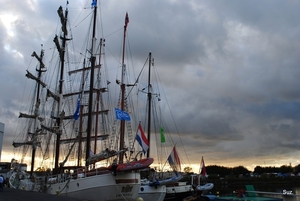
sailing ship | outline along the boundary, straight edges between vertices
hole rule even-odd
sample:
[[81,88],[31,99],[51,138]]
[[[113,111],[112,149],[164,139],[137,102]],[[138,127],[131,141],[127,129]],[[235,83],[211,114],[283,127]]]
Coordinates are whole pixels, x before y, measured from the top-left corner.
[[[145,201],[156,200],[164,200],[168,191],[169,185],[176,186],[178,181],[183,178],[180,172],[181,168],[179,156],[177,151],[176,146],[173,147],[170,155],[166,155],[168,147],[163,145],[164,154],[162,154],[163,150],[157,155],[161,155],[157,160],[168,162],[173,172],[151,171],[147,174],[142,174],[142,183],[141,188],[139,194]],[[152,137],[156,137],[156,140],[154,140],[150,143],[149,147],[146,151],[147,153],[147,157],[150,157],[151,148],[152,150],[153,148],[152,155],[154,150],[162,150],[157,148],[159,147],[166,141],[157,140],[157,132],[154,132],[158,130],[161,136],[158,136],[164,138],[164,134],[161,132],[164,132],[162,118],[159,104],[160,98],[158,93],[154,92],[153,88],[153,84],[151,81],[151,69],[154,65],[154,60],[151,52],[150,52],[145,63],[149,62],[148,73],[140,73],[141,77],[147,74],[148,81],[146,86],[142,86],[142,89],[138,90],[143,94],[147,94],[147,100],[142,99],[146,104],[145,108],[147,112],[139,112],[147,115],[141,119],[145,119],[142,125],[146,125],[147,140],[150,141]],[[156,142],[157,149],[152,145]],[[190,184],[188,190],[188,191],[192,190]],[[181,187],[186,187],[186,185],[182,185]],[[139,76],[138,80],[142,80]],[[167,156],[162,158],[162,155]],[[142,126],[140,124],[139,128]],[[144,90],[147,89],[147,92]]]
[[[11,168],[13,171],[8,172],[9,185],[14,188],[21,188],[24,190],[30,190],[34,189],[38,191],[43,187],[40,183],[37,184],[30,179],[29,178],[33,177],[34,168],[35,162],[34,158],[36,157],[36,150],[41,147],[41,142],[40,138],[43,134],[41,127],[41,123],[44,119],[40,116],[41,94],[43,90],[47,86],[42,80],[42,75],[46,72],[46,68],[43,62],[44,51],[42,46],[41,50],[39,55],[34,51],[31,56],[36,58],[39,63],[36,68],[37,76],[33,75],[28,69],[26,76],[27,78],[35,81],[34,90],[32,98],[33,103],[30,107],[28,113],[20,113],[19,118],[24,118],[28,119],[26,126],[24,130],[26,132],[26,136],[28,136],[25,141],[13,142],[12,144],[15,148],[23,146],[22,151],[23,152],[20,163],[14,159],[11,160]],[[25,172],[21,164],[30,146],[32,148],[31,153],[31,169],[29,173]]]
[[[126,156],[126,152],[131,151],[125,144],[125,122],[127,119],[117,115],[117,119],[120,120],[120,135],[115,134],[111,137],[105,132],[104,123],[102,126],[104,134],[98,135],[98,117],[102,117],[102,122],[108,121],[109,109],[105,109],[103,94],[108,92],[107,86],[101,87],[100,73],[101,67],[101,58],[104,39],[100,39],[100,44],[96,43],[96,38],[97,0],[93,0],[91,5],[93,10],[91,38],[87,53],[85,54],[82,67],[71,70],[67,64],[69,43],[72,39],[68,27],[68,0],[65,12],[59,6],[58,13],[61,23],[61,32],[60,36],[55,36],[54,41],[59,59],[58,78],[57,84],[52,88],[44,83],[40,75],[43,71],[45,67],[42,61],[43,50],[40,57],[35,54],[34,55],[40,63],[40,67],[38,71],[39,76],[35,77],[28,72],[28,77],[36,81],[38,88],[37,92],[41,91],[38,87],[42,86],[47,89],[45,93],[48,99],[53,101],[50,108],[46,108],[46,103],[43,107],[44,111],[50,111],[51,117],[41,117],[43,113],[39,112],[40,98],[38,92],[35,107],[35,112],[33,116],[21,115],[24,116],[34,118],[35,122],[33,131],[27,133],[28,142],[13,141],[13,145],[17,147],[25,145],[27,149],[32,147],[32,155],[31,172],[30,177],[23,171],[23,177],[19,177],[18,169],[15,168],[11,178],[11,186],[15,188],[21,188],[27,190],[34,190],[36,184],[33,180],[35,179],[33,174],[36,148],[45,145],[44,149],[43,159],[47,158],[47,153],[53,148],[55,155],[53,171],[47,171],[47,181],[39,190],[45,189],[46,193],[63,195],[83,199],[104,201],[127,200],[137,200],[141,184],[139,169],[147,168],[153,162],[153,158],[129,161]],[[121,114],[126,114],[125,85],[124,79],[125,67],[124,61],[126,29],[129,22],[128,14],[126,13],[125,19],[123,45],[121,89],[121,98],[118,104],[120,107]],[[68,75],[76,75],[80,73],[81,82],[72,81],[64,83],[71,78],[65,78],[65,74],[68,69]],[[102,140],[103,150],[96,154],[97,150],[98,140]],[[70,158],[77,159],[76,165],[66,166]],[[106,142],[113,139],[117,139],[119,146],[109,144]],[[112,166],[104,165],[98,168],[96,163],[104,161]],[[95,72],[99,72],[96,80],[99,85],[94,85]],[[28,185],[21,181],[32,181],[31,187]],[[53,140],[56,146],[51,147],[50,145]],[[61,162],[63,154],[66,158]],[[63,90],[69,88],[69,93]],[[82,164],[84,158],[86,164]],[[100,59],[95,58],[98,54]],[[42,134],[48,137],[41,137]],[[67,148],[62,146],[67,144]],[[86,126],[82,123],[87,122]],[[61,152],[66,150],[65,154]],[[124,160],[124,155],[127,160]],[[74,107],[76,110],[74,114]]]
[[191,179],[191,183],[193,187],[193,195],[191,195],[183,199],[185,201],[193,201],[202,200],[212,200],[216,197],[213,195],[208,195],[210,194],[204,195],[204,192],[206,192],[210,190],[214,187],[214,184],[212,183],[206,183],[202,185],[200,183],[200,178],[206,178],[207,176],[206,168],[205,165],[203,157],[203,155],[201,161],[200,165],[199,174],[193,175],[192,175]]
[[212,183],[206,183],[203,185],[200,184],[200,180],[201,176],[203,178],[207,178],[207,176],[206,167],[204,162],[203,155],[201,159],[200,169],[199,173],[196,178],[197,178],[197,183],[196,181],[197,186],[196,186],[195,190],[201,193],[204,191],[206,191],[211,190],[214,186],[214,184]]

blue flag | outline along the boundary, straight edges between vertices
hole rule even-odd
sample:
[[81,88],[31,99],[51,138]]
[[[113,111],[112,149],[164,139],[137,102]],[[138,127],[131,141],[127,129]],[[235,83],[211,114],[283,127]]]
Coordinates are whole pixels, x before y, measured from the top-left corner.
[[130,117],[128,113],[120,109],[116,108],[115,107],[116,118],[119,120],[123,120],[130,121]]
[[79,115],[80,111],[79,113],[80,105],[80,93],[78,96],[77,103],[77,107],[75,112],[73,116],[73,117],[76,121],[79,117]]
[[94,8],[97,4],[97,0],[92,0],[91,7]]

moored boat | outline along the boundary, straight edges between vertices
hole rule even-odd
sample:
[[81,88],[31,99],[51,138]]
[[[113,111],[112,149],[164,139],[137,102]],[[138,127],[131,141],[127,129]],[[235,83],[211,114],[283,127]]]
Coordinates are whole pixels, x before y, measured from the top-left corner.
[[114,164],[108,167],[109,170],[114,171],[121,172],[137,170],[146,168],[150,166],[153,163],[154,159],[152,158],[145,158],[145,159],[130,161],[120,164]]
[[192,195],[193,193],[194,192],[191,184],[187,184],[187,182],[178,182],[171,184],[167,185],[165,201],[171,201],[182,200],[187,197]]
[[200,165],[199,174],[192,175],[191,178],[191,182],[193,190],[192,194],[184,198],[183,201],[205,201],[214,200],[216,196],[208,193],[214,186],[214,184],[212,183],[205,183],[201,185],[200,180],[201,177],[206,179],[207,175],[205,164],[204,162],[203,155],[201,161]]

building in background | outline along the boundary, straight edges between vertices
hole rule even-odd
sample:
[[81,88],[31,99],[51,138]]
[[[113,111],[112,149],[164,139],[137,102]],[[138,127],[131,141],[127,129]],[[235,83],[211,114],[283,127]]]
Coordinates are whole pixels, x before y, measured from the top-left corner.
[[3,142],[4,128],[5,125],[3,125],[5,124],[0,122],[0,162],[1,160],[2,146]]

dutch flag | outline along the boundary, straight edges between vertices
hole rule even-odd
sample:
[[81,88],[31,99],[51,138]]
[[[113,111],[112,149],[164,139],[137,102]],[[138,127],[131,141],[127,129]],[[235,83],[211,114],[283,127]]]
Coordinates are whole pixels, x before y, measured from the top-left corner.
[[175,146],[174,146],[172,151],[168,158],[168,161],[170,165],[174,171],[180,171],[181,169],[181,165],[178,153],[177,152]]
[[143,130],[141,124],[139,124],[138,129],[136,136],[136,139],[139,143],[143,150],[144,154],[146,153],[149,147],[149,142],[145,135]]

